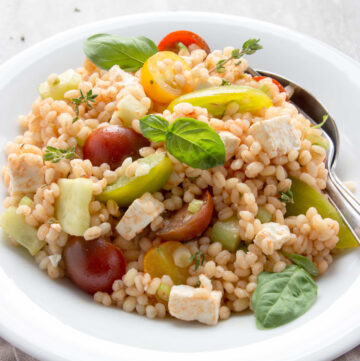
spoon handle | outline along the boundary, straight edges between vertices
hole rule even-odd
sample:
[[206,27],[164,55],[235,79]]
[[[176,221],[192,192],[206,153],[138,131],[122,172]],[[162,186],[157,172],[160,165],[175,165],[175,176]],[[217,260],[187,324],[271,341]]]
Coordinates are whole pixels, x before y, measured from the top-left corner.
[[360,204],[350,192],[345,187],[342,183],[333,172],[329,171],[327,182],[327,187],[326,189],[329,196],[330,200],[341,215],[342,215],[343,219],[350,229],[354,235],[358,243],[360,244]]

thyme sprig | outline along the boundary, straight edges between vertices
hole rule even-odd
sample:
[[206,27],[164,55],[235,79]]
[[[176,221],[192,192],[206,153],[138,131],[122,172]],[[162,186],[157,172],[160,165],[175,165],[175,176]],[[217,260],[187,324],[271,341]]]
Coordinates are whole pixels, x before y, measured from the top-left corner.
[[245,55],[250,55],[254,53],[258,50],[262,49],[262,45],[259,44],[260,39],[249,39],[243,43],[241,51],[239,48],[237,48],[232,50],[231,56],[227,59],[222,59],[217,62],[214,68],[213,68],[209,71],[211,72],[215,70],[219,73],[221,73],[225,72],[225,68],[224,65],[231,61],[233,59],[240,59],[234,64],[238,66],[241,62],[241,57]]
[[83,93],[81,89],[80,92],[81,95],[77,98],[72,98],[72,101],[75,105],[75,112],[76,116],[73,119],[73,123],[75,123],[79,118],[79,105],[83,103],[84,103],[90,108],[88,109],[92,109],[92,104],[91,106],[90,102],[95,102],[95,98],[99,95],[92,93],[92,89],[91,89],[86,93],[86,97]]
[[75,154],[75,146],[71,148],[65,149],[60,149],[55,147],[49,146],[47,146],[43,157],[44,161],[50,161],[53,163],[58,163],[61,159],[65,158],[66,159],[74,159],[76,155]]

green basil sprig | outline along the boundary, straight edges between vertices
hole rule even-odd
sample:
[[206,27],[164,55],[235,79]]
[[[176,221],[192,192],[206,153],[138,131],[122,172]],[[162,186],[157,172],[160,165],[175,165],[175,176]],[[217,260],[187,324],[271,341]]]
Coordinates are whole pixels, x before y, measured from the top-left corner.
[[281,253],[295,264],[301,267],[306,270],[309,274],[315,277],[319,276],[319,272],[317,268],[313,262],[311,260],[304,256],[297,254],[293,254],[282,251]]
[[258,328],[263,329],[271,329],[285,324],[297,318],[310,309],[317,297],[317,286],[311,276],[302,268],[295,265],[287,266],[284,271],[277,273],[262,272],[258,277],[258,282],[257,287],[252,296],[252,304]]
[[155,43],[151,40],[143,36],[127,38],[118,35],[104,34],[95,34],[83,42],[83,49],[86,55],[94,64],[103,69],[108,70],[114,65],[118,65],[125,71],[130,72],[134,72],[141,68],[144,63],[149,57],[158,52],[158,49]]
[[166,148],[170,154],[182,162],[194,168],[206,169],[225,164],[225,147],[219,135],[213,129],[203,122],[192,118],[177,118],[170,126],[167,120],[159,116],[151,114],[140,119],[140,127],[144,136],[150,140],[156,142],[165,141]]

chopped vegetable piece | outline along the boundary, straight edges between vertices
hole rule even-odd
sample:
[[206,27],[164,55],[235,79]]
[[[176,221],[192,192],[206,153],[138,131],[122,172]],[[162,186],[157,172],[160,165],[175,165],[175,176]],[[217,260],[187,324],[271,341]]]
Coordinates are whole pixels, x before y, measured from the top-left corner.
[[327,199],[325,196],[306,183],[296,178],[292,178],[292,184],[291,189],[293,194],[294,202],[286,205],[286,216],[293,216],[301,214],[305,214],[310,207],[315,207],[320,215],[324,218],[330,218],[336,220],[339,224],[339,235],[338,233],[339,241],[336,247],[339,248],[351,248],[359,246],[355,238],[346,224],[340,215],[331,203]]
[[263,91],[246,86],[231,85],[227,86],[211,87],[192,92],[181,96],[172,101],[168,107],[168,110],[173,111],[175,105],[184,102],[191,103],[192,105],[206,108],[213,116],[222,116],[225,112],[227,105],[231,102],[235,102],[240,106],[238,111],[242,113],[249,112],[256,114],[262,109],[270,107],[273,104],[271,100]]
[[160,278],[164,275],[170,276],[172,280],[175,284],[182,284],[186,283],[186,280],[189,275],[188,268],[184,268],[176,266],[173,255],[176,250],[180,247],[183,247],[182,243],[178,242],[170,241],[171,242],[166,242],[157,247],[153,247],[146,253],[143,262],[143,268],[145,273],[149,273],[152,278],[158,277]]
[[64,251],[64,258],[67,274],[74,283],[80,288],[86,292],[92,294],[98,291],[105,292],[112,292],[112,285],[115,280],[121,279],[126,272],[126,261],[120,249],[114,245],[100,238],[94,240],[86,241],[82,238],[78,237],[73,237],[68,241]]
[[145,116],[149,108],[142,103],[132,95],[128,94],[119,101],[117,105],[117,111],[116,113],[121,120],[125,126],[131,128],[133,119],[139,119]]
[[188,206],[188,211],[191,213],[197,213],[200,209],[204,202],[201,200],[200,200],[195,199],[191,201]]
[[90,227],[90,218],[89,205],[92,197],[93,189],[93,184],[91,180],[85,178],[67,179],[61,178],[58,182],[60,190],[60,195],[56,202],[56,219],[58,219],[64,231],[71,235],[78,236],[82,236],[86,230]]
[[19,205],[19,206],[24,205],[31,207],[30,206],[32,205],[33,201],[32,199],[26,196],[25,196],[20,200]]
[[256,218],[260,220],[262,224],[263,223],[268,223],[272,221],[272,214],[265,209],[265,207],[261,206],[258,207],[258,212],[256,216]]
[[170,295],[171,287],[167,284],[161,283],[159,287],[156,292],[156,296],[162,301],[168,302]]
[[208,54],[210,53],[210,49],[208,45],[204,39],[197,34],[193,32],[185,30],[180,30],[169,33],[159,42],[158,47],[159,51],[166,51],[179,52],[179,46],[183,46],[188,47],[193,44],[197,45],[200,48],[204,50]]
[[4,211],[0,218],[0,225],[3,229],[5,233],[28,250],[31,255],[36,255],[44,246],[47,242],[41,241],[37,238],[37,229],[33,227],[26,223],[25,217],[16,213],[16,207],[12,206]]
[[316,134],[309,133],[306,135],[306,139],[308,139],[313,145],[317,145],[323,147],[326,151],[329,147],[329,143],[327,139],[321,136]]
[[119,177],[115,183],[107,186],[103,192],[97,198],[101,201],[106,202],[111,199],[115,200],[121,207],[129,206],[134,200],[140,197],[147,192],[153,193],[158,191],[165,185],[171,174],[172,170],[172,163],[165,153],[155,153],[144,158],[138,160],[138,164],[146,164],[150,166],[150,169],[149,173],[143,176],[136,176],[129,178],[124,175]]
[[315,301],[317,297],[317,286],[312,278],[303,268],[293,265],[287,267],[284,271],[276,273],[262,272],[258,277],[257,286],[252,296],[252,304],[258,328],[263,329],[269,329],[278,327],[292,321],[308,311]]
[[77,89],[79,84],[81,80],[81,76],[72,69],[69,69],[63,73],[58,76],[55,80],[53,84],[51,84],[47,81],[41,83],[38,87],[38,91],[42,99],[50,97],[56,100],[60,100],[64,99],[64,94],[68,91],[73,89]]
[[138,149],[149,145],[148,140],[140,134],[136,133],[133,129],[122,127],[118,125],[109,125],[109,126],[98,128],[92,132],[86,140],[83,150],[84,155],[84,159],[89,159],[94,166],[99,166],[104,163],[109,164],[111,169],[113,170],[120,166],[124,160],[126,158],[130,156],[134,158],[139,157]]
[[286,192],[280,191],[279,194],[281,202],[286,203],[294,203],[293,194],[290,188]]
[[164,226],[156,235],[163,239],[170,241],[187,241],[201,235],[207,228],[211,220],[213,212],[213,200],[208,190],[203,196],[203,203],[199,211],[194,214],[188,211],[188,205],[185,205],[168,219],[164,219]]
[[[185,81],[184,84],[175,81],[175,63],[178,62],[182,64],[183,70],[190,70],[189,66],[183,58],[172,52],[168,51],[163,51],[155,54],[146,61],[141,70],[140,81],[147,95],[156,102],[163,103],[168,103],[177,97],[193,90],[189,84]],[[162,63],[164,68],[159,68],[158,63]]]
[[220,242],[224,248],[232,252],[236,251],[241,243],[239,221],[236,217],[232,217],[228,219],[223,221],[217,221],[214,225],[211,231],[210,237],[213,242]]

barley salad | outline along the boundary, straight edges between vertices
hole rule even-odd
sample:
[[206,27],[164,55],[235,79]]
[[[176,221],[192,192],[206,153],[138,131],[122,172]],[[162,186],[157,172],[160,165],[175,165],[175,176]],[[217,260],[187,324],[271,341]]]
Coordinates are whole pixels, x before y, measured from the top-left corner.
[[54,279],[66,276],[104,306],[114,306],[152,318],[170,316],[187,321],[195,320],[210,325],[248,309],[253,310],[258,328],[275,328],[293,320],[307,311],[317,299],[316,278],[326,271],[333,260],[333,255],[342,249],[356,247],[357,243],[342,219],[328,201],[325,193],[327,174],[324,163],[328,143],[322,135],[321,124],[314,127],[289,101],[291,91],[269,77],[252,77],[246,73],[247,61],[244,57],[262,49],[259,39],[249,39],[239,48],[228,47],[211,52],[204,39],[191,31],[173,31],[157,45],[145,36],[126,38],[117,35],[97,34],[84,41],[85,62],[84,67],[50,75],[38,88],[39,96],[28,115],[18,117],[25,132],[5,147],[8,163],[1,172],[9,193],[4,203],[6,209],[0,220],[1,226],[13,244],[25,247],[34,257],[36,263]]

